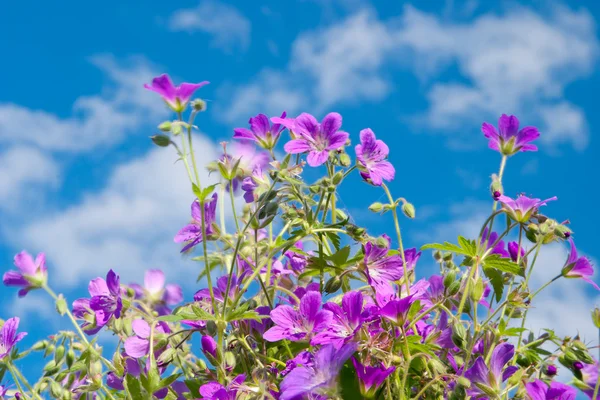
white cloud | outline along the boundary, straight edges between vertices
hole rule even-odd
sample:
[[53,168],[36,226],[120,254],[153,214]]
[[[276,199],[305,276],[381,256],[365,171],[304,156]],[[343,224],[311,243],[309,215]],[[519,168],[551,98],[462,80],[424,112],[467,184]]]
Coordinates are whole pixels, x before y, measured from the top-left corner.
[[181,31],[194,32],[199,31],[207,33],[213,36],[212,45],[225,50],[230,51],[237,47],[246,50],[250,43],[251,25],[250,21],[235,8],[227,4],[212,0],[204,0],[196,8],[184,9],[178,10],[172,14],[168,22],[170,29],[174,31]]
[[41,203],[42,188],[55,186],[59,183],[60,177],[60,172],[59,168],[53,159],[46,154],[36,149],[22,146],[9,147],[5,152],[0,153],[0,210],[13,212],[23,204],[27,204],[31,207]]
[[143,84],[150,81],[156,73],[144,58],[133,58],[127,63],[119,63],[110,55],[92,57],[91,62],[103,71],[110,80],[111,84],[104,87],[101,95],[82,96],[76,99],[73,105],[72,115],[65,118],[43,110],[33,110],[21,105],[9,103],[0,103],[0,141],[25,145],[31,145],[48,150],[76,152],[88,151],[97,146],[114,144],[120,141],[126,134],[131,133],[150,120],[156,120],[169,114],[166,108],[155,96],[149,95],[148,91],[143,88]]
[[[409,66],[423,81],[429,109],[413,121],[424,127],[447,131],[453,145],[466,144],[465,135],[472,133],[463,127],[478,125],[486,119],[494,122],[501,113],[517,113],[524,124],[539,124],[542,131],[542,140],[554,144],[570,144],[579,151],[586,147],[589,135],[585,115],[580,108],[563,98],[566,87],[573,81],[584,78],[592,71],[599,47],[592,16],[586,10],[574,11],[557,5],[545,15],[520,7],[514,8],[502,15],[485,14],[466,22],[448,22],[442,17],[406,6],[400,16],[386,20],[378,18],[372,10],[364,9],[326,28],[302,33],[294,40],[289,64],[282,70],[265,69],[253,82],[240,86],[234,96],[234,103],[243,103],[246,107],[234,107],[223,116],[229,122],[246,118],[266,104],[276,103],[269,99],[274,86],[292,98],[306,97],[301,109],[287,109],[294,112],[308,109],[319,113],[338,104],[350,104],[362,101],[379,101],[393,91],[394,83],[387,72],[391,65]],[[447,80],[447,69],[458,68],[460,76]],[[257,102],[245,103],[250,90]]]
[[[198,264],[190,262],[182,262],[179,253],[179,245],[173,243],[174,234],[190,220],[189,207],[194,197],[182,162],[174,163],[177,157],[172,149],[157,148],[140,158],[117,167],[111,175],[105,188],[97,193],[88,193],[82,201],[63,210],[40,216],[10,236],[14,246],[27,248],[30,252],[45,251],[47,255],[51,283],[63,287],[72,287],[81,281],[104,274],[111,268],[120,274],[124,282],[142,279],[144,269],[163,268],[170,277],[185,273],[189,275],[197,272]],[[198,162],[201,166],[217,157],[215,143],[199,135],[196,139]],[[204,185],[211,180],[203,168],[200,176]]]

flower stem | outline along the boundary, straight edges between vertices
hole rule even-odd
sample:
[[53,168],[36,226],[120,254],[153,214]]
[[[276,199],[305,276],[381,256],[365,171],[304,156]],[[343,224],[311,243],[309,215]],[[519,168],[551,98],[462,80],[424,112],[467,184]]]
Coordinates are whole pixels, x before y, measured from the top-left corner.
[[33,397],[42,400],[42,398],[36,393],[35,393],[30,385],[27,381],[14,366],[10,361],[6,365],[13,378],[13,380],[21,394],[25,395],[25,392],[21,386],[19,379],[20,377],[21,382],[26,387]]
[[388,187],[382,182],[382,187],[387,195],[389,201],[393,216],[396,231],[398,239],[399,248],[402,261],[404,279],[406,287],[407,295],[411,294],[410,293],[410,284],[404,251],[402,237],[396,208],[398,208],[390,192]]

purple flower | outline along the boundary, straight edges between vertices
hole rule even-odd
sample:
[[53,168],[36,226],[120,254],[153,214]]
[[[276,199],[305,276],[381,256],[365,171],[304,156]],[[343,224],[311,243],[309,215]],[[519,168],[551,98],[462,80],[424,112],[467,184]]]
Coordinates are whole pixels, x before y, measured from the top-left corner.
[[[180,252],[185,252],[198,244],[203,240],[202,235],[202,218],[199,201],[196,199],[192,204],[191,208],[192,222],[181,229],[174,238],[175,243],[187,242],[187,243]],[[214,233],[212,226],[216,219],[216,209],[218,196],[215,192],[210,201],[207,201],[204,206],[205,226],[206,234],[209,235]]]
[[486,250],[492,248],[490,254],[497,254],[502,257],[506,258],[510,257],[509,251],[508,253],[505,248],[505,244],[502,240],[498,241],[499,236],[496,232],[492,232],[488,234],[488,228],[486,227],[483,231],[481,240],[481,244],[486,243]]
[[389,147],[382,141],[376,139],[374,132],[370,129],[363,129],[360,133],[360,138],[361,144],[355,145],[355,150],[362,177],[376,186],[381,186],[383,181],[393,181],[395,174],[395,170],[391,163],[385,160],[389,153]]
[[526,392],[531,400],[575,400],[577,393],[575,389],[569,386],[559,382],[551,382],[549,387],[545,382],[539,380],[525,384]]
[[183,83],[179,86],[175,86],[167,74],[162,74],[152,80],[152,85],[144,84],[144,88],[158,93],[174,112],[182,112],[195,91],[201,87],[209,83],[207,80],[196,84],[190,83]]
[[326,115],[320,124],[311,114],[303,113],[295,119],[294,124],[293,131],[298,137],[290,141],[285,144],[284,148],[287,153],[296,154],[308,152],[307,161],[308,165],[315,167],[319,166],[326,162],[330,151],[342,148],[349,136],[348,133],[339,130],[342,124],[342,118],[340,114],[336,113],[330,113]]
[[[403,264],[402,257],[397,254],[388,256],[391,239],[386,235],[382,235],[383,240],[376,242],[367,242],[364,249],[364,262],[368,279],[370,285],[375,287],[388,286],[390,283],[399,279],[403,276]],[[407,264],[407,271],[413,269],[421,253],[416,251],[416,249],[409,249],[405,251],[405,257]]]
[[[126,339],[124,343],[124,348],[127,355],[134,358],[141,358],[149,354],[150,348],[150,326],[144,319],[138,319],[132,322],[132,328],[135,335]],[[161,321],[157,323],[154,328],[155,333],[162,334],[170,333],[171,332],[167,324]],[[157,343],[156,336],[153,343]]]
[[[294,273],[299,273],[303,272],[308,262],[308,257],[304,254],[294,251],[293,248],[284,253],[285,257],[289,260],[289,265]],[[297,241],[294,246],[296,249],[303,250],[303,244],[301,241]]]
[[520,257],[521,261],[525,255],[525,249],[521,247],[519,250],[519,245],[518,243],[513,241],[514,242],[509,242],[508,247],[508,251],[512,260],[512,261],[516,262]]
[[416,300],[412,295],[398,299],[394,299],[387,302],[380,310],[379,314],[384,318],[389,320],[398,326],[404,326],[408,322],[407,319],[408,313],[412,305]]
[[205,355],[209,355],[214,359],[218,358],[217,357],[217,344],[213,337],[205,335],[201,339],[201,343],[202,349]]
[[130,284],[129,286],[134,289],[137,298],[141,298],[144,296],[155,306],[160,316],[170,313],[169,305],[174,305],[183,301],[183,295],[181,287],[175,284],[167,284],[165,287],[165,274],[160,270],[156,269],[146,270],[144,278],[144,287],[137,284]]
[[280,400],[299,400],[307,398],[326,399],[335,397],[337,390],[337,379],[342,366],[355,351],[356,347],[355,343],[348,343],[338,350],[332,345],[325,345],[314,355],[314,362],[311,366],[305,365],[294,368],[283,380],[280,385]]
[[545,374],[549,376],[553,376],[557,374],[558,371],[556,366],[551,364],[549,365],[548,365],[545,371]]
[[240,387],[244,382],[246,378],[244,374],[240,374],[231,381],[226,387],[217,382],[213,381],[205,384],[200,387],[200,394],[202,395],[202,399],[213,400],[235,400]]
[[5,397],[3,396],[7,396],[8,388],[8,387],[4,385],[0,385],[0,399],[4,399]]
[[[260,146],[268,150],[273,149],[278,141],[279,137],[285,126],[276,122],[271,126],[270,122],[267,116],[263,114],[258,114],[257,116],[250,118],[249,122],[250,126],[250,129],[242,128],[235,128],[233,138],[244,140],[250,140],[255,142]],[[283,112],[280,118],[285,120],[286,116],[286,112]]]
[[538,138],[540,134],[537,128],[529,126],[519,130],[519,121],[514,115],[508,116],[504,113],[500,118],[498,123],[499,133],[494,126],[488,123],[483,123],[482,127],[482,131],[485,137],[489,139],[489,148],[497,151],[504,155],[509,156],[513,155],[519,151],[525,152],[528,151],[537,151],[537,146],[529,143]]
[[27,334],[26,332],[17,333],[18,328],[20,320],[18,317],[14,317],[5,321],[0,331],[0,360],[4,359],[10,354],[16,343],[22,340]]
[[518,368],[514,366],[504,367],[514,356],[514,345],[507,343],[502,343],[495,348],[491,356],[489,369],[482,357],[478,357],[472,367],[465,372],[465,377],[470,380],[472,384],[471,388],[467,390],[467,394],[471,396],[475,399],[487,398],[489,392],[498,392],[500,388],[500,384],[514,374]]
[[310,341],[312,345],[318,344],[322,345],[327,344],[333,344],[338,350],[346,343],[352,340],[362,324],[362,319],[361,314],[363,310],[363,297],[362,293],[355,291],[351,291],[344,294],[341,308],[337,303],[329,302],[324,305],[322,309],[331,311],[333,317],[327,329],[320,332]]
[[18,269],[18,271],[11,270],[5,273],[3,277],[3,281],[6,286],[12,286],[23,287],[18,293],[19,297],[23,297],[31,290],[39,288],[46,284],[47,280],[47,269],[45,263],[45,253],[39,253],[34,261],[31,255],[25,251],[23,251],[14,256],[14,264]]
[[569,256],[566,263],[561,272],[564,277],[569,278],[580,278],[594,286],[598,291],[600,288],[590,277],[593,276],[594,272],[591,262],[587,257],[583,256],[579,257],[573,239],[569,238],[571,249]]
[[245,177],[242,182],[241,188],[244,192],[243,196],[246,203],[251,203],[257,200],[255,194],[260,187],[265,187],[265,188],[269,186],[269,181],[263,170],[262,166],[258,165],[254,168],[251,176]]
[[120,318],[122,306],[120,283],[119,276],[111,269],[108,273],[106,279],[98,278],[91,280],[88,287],[91,299],[84,298],[78,299],[73,302],[73,314],[78,319],[83,320],[81,327],[87,334],[91,335],[96,333],[110,321],[111,317]]
[[530,217],[536,213],[540,206],[544,206],[549,201],[557,200],[556,196],[550,198],[542,201],[542,200],[534,198],[529,198],[523,195],[520,195],[514,200],[504,195],[500,195],[497,200],[501,202],[506,213],[517,222],[524,223],[528,221]]
[[591,400],[593,397],[593,393],[598,381],[600,366],[596,360],[593,364],[586,364],[584,368],[580,371],[582,375],[582,380],[588,387],[587,389],[583,389],[583,391]]
[[377,391],[389,375],[395,371],[394,365],[386,369],[383,363],[375,367],[362,365],[355,357],[352,357],[352,361],[358,378],[360,391],[363,396],[370,399],[375,397]]
[[266,341],[273,342],[285,339],[292,341],[299,341],[318,333],[329,326],[333,319],[333,313],[328,310],[320,310],[322,300],[320,292],[308,291],[302,298],[300,302],[299,311],[288,305],[280,305],[271,311],[270,316],[275,325],[262,335]]

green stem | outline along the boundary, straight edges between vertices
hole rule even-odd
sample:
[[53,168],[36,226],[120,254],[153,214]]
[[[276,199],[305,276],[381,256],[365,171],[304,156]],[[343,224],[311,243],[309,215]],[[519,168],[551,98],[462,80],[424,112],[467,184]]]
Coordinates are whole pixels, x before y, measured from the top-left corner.
[[472,280],[476,270],[478,269],[478,263],[477,263],[471,267],[471,271],[469,273],[461,301],[460,301],[457,313],[457,317],[460,319],[462,314],[463,309],[467,298],[469,294],[470,287],[471,281]]
[[404,251],[402,238],[397,212],[397,207],[395,203],[387,185],[383,183],[382,186],[388,198],[392,212],[399,244],[399,248],[402,260],[403,271],[404,279],[406,287],[407,295],[411,294],[410,293],[410,282],[407,269]]
[[8,362],[6,365],[8,369],[12,376],[13,380],[17,387],[20,393],[25,396],[26,391],[22,388],[18,377],[21,377],[21,380],[33,397],[42,400],[42,398],[36,393],[33,390],[29,383],[22,376],[18,371],[18,369],[13,366],[11,362]]

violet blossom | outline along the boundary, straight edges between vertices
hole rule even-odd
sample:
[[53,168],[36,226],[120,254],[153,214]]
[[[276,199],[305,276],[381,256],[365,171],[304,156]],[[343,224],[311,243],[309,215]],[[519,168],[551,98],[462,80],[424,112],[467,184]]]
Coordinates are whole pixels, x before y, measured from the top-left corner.
[[333,313],[327,309],[320,310],[322,300],[320,293],[313,291],[308,291],[300,300],[299,311],[288,305],[280,305],[271,311],[270,315],[272,320],[275,325],[262,335],[266,341],[273,342],[279,341],[285,339],[292,341],[300,341],[320,332],[330,326],[333,319]]
[[173,111],[178,112],[185,110],[187,104],[195,91],[210,82],[206,81],[198,83],[183,83],[178,86],[175,86],[167,74],[163,74],[154,78],[151,85],[144,84],[144,88],[158,93]]
[[392,255],[388,255],[391,241],[387,235],[383,235],[381,240],[377,242],[366,242],[364,249],[364,260],[365,268],[368,278],[369,284],[375,287],[389,285],[390,283],[399,279],[403,276],[402,259],[400,255],[396,254]]
[[[174,243],[179,243],[188,242],[182,249],[181,252],[185,252],[203,241],[202,232],[202,217],[199,200],[197,198],[192,204],[191,208],[192,222],[181,229],[174,238]],[[204,204],[205,230],[207,235],[210,235],[214,233],[213,224],[216,219],[216,209],[218,196],[215,192],[210,200]]]
[[332,344],[339,350],[344,344],[353,339],[357,331],[361,328],[363,320],[361,314],[363,310],[363,296],[361,292],[355,291],[351,291],[344,294],[341,307],[337,303],[329,302],[324,305],[322,309],[331,311],[333,317],[327,329],[320,332],[310,341],[312,345],[318,344],[322,345],[327,344]]
[[577,393],[575,389],[569,386],[559,382],[551,382],[550,385],[540,380],[539,380],[525,384],[525,388],[530,400],[575,400]]
[[465,377],[470,380],[472,384],[471,388],[467,390],[467,394],[475,399],[487,398],[489,392],[499,392],[501,383],[514,374],[518,368],[515,366],[509,366],[505,368],[506,364],[514,357],[514,345],[507,343],[502,343],[497,346],[492,353],[489,366],[485,364],[484,358],[479,356],[472,367],[465,372]]
[[595,359],[593,364],[586,364],[583,369],[580,370],[582,376],[581,380],[588,388],[581,390],[591,399],[593,398],[593,394],[599,378],[600,364]]
[[243,179],[241,186],[241,188],[244,192],[243,197],[246,203],[251,203],[257,200],[257,192],[260,187],[269,187],[269,182],[268,178],[264,172],[263,168],[259,165],[257,165],[252,172],[251,176],[248,176]]
[[379,313],[383,318],[387,319],[392,322],[397,326],[404,326],[407,322],[408,313],[410,310],[413,303],[417,300],[413,295],[411,295],[401,298],[396,298],[389,301],[384,305],[380,309]]
[[199,391],[202,399],[213,400],[235,400],[241,385],[243,384],[246,378],[245,374],[240,374],[233,379],[227,386],[224,386],[219,383],[215,381],[209,382],[201,386]]
[[537,151],[537,146],[529,143],[535,140],[540,136],[538,129],[532,126],[525,127],[519,131],[519,121],[515,115],[508,116],[503,113],[498,122],[498,132],[493,125],[484,122],[482,126],[482,131],[485,137],[489,139],[489,148],[497,151],[506,156],[511,156],[518,152]]
[[593,276],[594,272],[591,262],[587,257],[583,256],[579,257],[573,239],[569,237],[569,242],[571,247],[571,251],[561,273],[566,278],[580,278],[589,283],[599,291],[600,287],[590,278]]
[[513,241],[508,243],[508,251],[513,262],[517,262],[518,259],[522,260],[524,258],[525,254],[526,253],[524,248],[523,247],[519,248],[519,244],[518,243]]
[[111,269],[107,274],[106,280],[99,277],[89,281],[88,290],[92,299],[81,298],[73,301],[73,315],[78,319],[84,320],[81,327],[87,334],[91,335],[96,333],[110,322],[111,317],[120,318],[121,314],[122,306],[120,282],[119,276]]
[[183,301],[183,293],[181,287],[176,284],[169,284],[165,285],[165,275],[161,270],[155,269],[147,270],[144,276],[144,285],[143,287],[137,284],[130,284],[129,286],[134,289],[137,298],[141,298],[144,296],[154,305],[159,315],[165,315],[170,313],[170,309],[168,306],[174,305]]
[[[235,128],[233,138],[241,140],[248,140],[256,142],[261,147],[270,150],[274,148],[282,131],[284,130],[285,126],[278,123],[271,124],[268,117],[263,114],[258,114],[258,115],[249,119],[250,129],[244,128]],[[285,120],[286,116],[286,112],[283,112],[280,118]]]
[[[132,322],[132,328],[135,335],[126,339],[124,343],[124,348],[127,355],[134,358],[141,358],[148,355],[150,351],[150,339],[151,333],[150,326],[144,319],[137,319]],[[171,332],[169,325],[161,321],[154,326],[155,337],[154,344],[157,344],[156,334],[167,334]]]
[[383,180],[392,181],[395,175],[395,170],[392,164],[386,160],[389,153],[389,148],[383,141],[376,139],[374,132],[370,129],[364,129],[360,131],[360,144],[354,146],[361,175],[366,181],[370,181],[374,186],[382,186]]
[[491,249],[490,254],[496,254],[502,256],[500,257],[509,258],[510,256],[509,252],[505,249],[505,245],[504,241],[500,240],[498,241],[499,234],[495,232],[488,233],[488,229],[489,228],[485,227],[482,233],[482,237],[480,243],[482,244],[486,243],[486,250]]
[[47,269],[45,263],[45,253],[39,253],[34,261],[33,257],[25,251],[23,251],[14,256],[14,264],[18,269],[18,271],[12,270],[5,273],[3,277],[3,283],[7,286],[23,287],[18,292],[19,297],[23,297],[31,290],[43,287],[47,281]]
[[535,198],[530,198],[521,194],[514,200],[509,197],[504,195],[500,195],[497,200],[502,203],[503,208],[508,215],[517,222],[522,223],[526,223],[532,216],[538,212],[539,207],[546,205],[547,202],[557,200],[556,196],[547,199],[542,201],[542,200]]
[[297,138],[290,141],[285,144],[284,148],[287,153],[296,154],[308,152],[307,161],[308,165],[315,167],[319,166],[326,162],[329,155],[329,151],[339,149],[343,147],[349,137],[348,133],[339,130],[342,124],[342,118],[340,114],[336,113],[330,113],[326,115],[320,124],[312,115],[306,113],[302,113],[295,119],[293,130]]
[[394,372],[396,368],[393,365],[388,368],[382,363],[377,366],[370,366],[361,364],[355,357],[352,357],[352,361],[355,369],[359,384],[360,391],[363,396],[369,399],[374,398],[378,390],[382,385],[390,374]]
[[12,317],[4,322],[3,326],[0,330],[0,360],[2,360],[8,356],[9,356],[11,352],[17,343],[23,339],[27,334],[26,332],[16,333],[19,326],[20,320],[18,317]]
[[284,378],[280,385],[280,400],[300,400],[305,398],[326,399],[333,398],[337,390],[337,381],[339,373],[343,365],[355,351],[356,347],[355,343],[348,343],[338,350],[332,345],[325,345],[314,354],[314,363],[309,366],[302,365],[295,368]]

